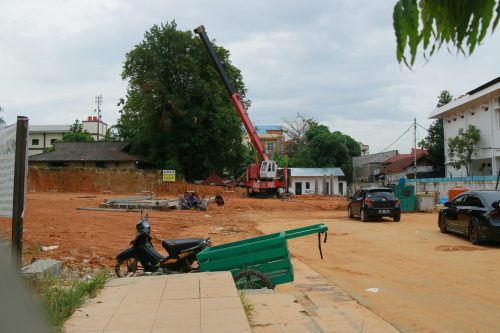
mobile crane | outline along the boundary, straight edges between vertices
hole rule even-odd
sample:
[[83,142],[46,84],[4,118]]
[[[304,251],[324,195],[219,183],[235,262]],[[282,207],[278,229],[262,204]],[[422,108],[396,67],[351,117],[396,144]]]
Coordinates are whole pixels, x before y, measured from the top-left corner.
[[247,166],[245,187],[246,186],[248,195],[272,195],[281,196],[288,192],[288,187],[287,183],[288,177],[288,171],[286,167],[282,168],[278,168],[276,162],[270,159],[262,144],[252,123],[242,103],[239,95],[229,80],[227,74],[206,33],[203,24],[193,31],[199,35],[211,58],[230,96],[232,103],[236,110],[248,134],[255,149],[261,160],[260,166],[256,157],[256,163]]

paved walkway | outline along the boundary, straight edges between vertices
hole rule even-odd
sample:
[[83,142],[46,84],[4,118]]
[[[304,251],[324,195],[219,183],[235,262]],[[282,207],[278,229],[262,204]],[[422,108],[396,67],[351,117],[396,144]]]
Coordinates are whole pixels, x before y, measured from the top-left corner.
[[246,297],[253,306],[253,312],[252,329],[253,333],[360,333],[400,333],[397,329],[368,309],[361,305],[347,294],[305,264],[298,260],[292,259],[294,270],[294,282],[277,286],[275,293],[249,293]]
[[110,280],[96,298],[92,299],[82,308],[76,311],[64,326],[63,332],[70,333],[76,332],[83,333],[158,333],[162,332],[205,333],[216,332],[251,333],[250,328],[231,274],[227,272],[210,272],[202,273],[123,278]]

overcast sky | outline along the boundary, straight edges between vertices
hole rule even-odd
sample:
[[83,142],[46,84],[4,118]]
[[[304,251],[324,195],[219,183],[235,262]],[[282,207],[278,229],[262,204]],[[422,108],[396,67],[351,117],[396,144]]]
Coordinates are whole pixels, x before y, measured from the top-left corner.
[[[103,94],[103,120],[112,126],[119,116],[117,102],[125,96],[127,84],[120,78],[125,54],[141,41],[144,33],[155,24],[175,20],[181,30],[191,30],[203,23],[209,37],[230,51],[233,64],[241,69],[252,105],[248,113],[256,126],[282,124],[282,119],[293,119],[297,113],[312,118],[334,130],[338,130],[370,146],[370,153],[382,152],[412,124],[414,116],[426,129],[432,121],[426,118],[436,105],[438,94],[445,89],[458,96],[500,75],[497,61],[500,53],[500,32],[489,36],[469,59],[442,50],[426,64],[420,55],[413,72],[397,63],[395,56],[395,40],[392,24],[392,9],[395,1],[358,1],[354,0],[310,1],[212,1],[166,0],[160,1],[76,0],[14,1],[0,0],[0,104],[4,109],[3,117],[9,124],[14,122],[17,115],[29,116],[31,124],[71,124],[76,119],[82,120],[95,111],[95,95]],[[399,149],[400,153],[409,152],[413,138],[410,132],[388,149]],[[425,136],[425,131],[418,129],[418,138]]]

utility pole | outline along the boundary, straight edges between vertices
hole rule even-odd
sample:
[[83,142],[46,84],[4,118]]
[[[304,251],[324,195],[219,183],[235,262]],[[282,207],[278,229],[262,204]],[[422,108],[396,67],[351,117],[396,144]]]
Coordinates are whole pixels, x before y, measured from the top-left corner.
[[17,116],[16,141],[15,162],[14,175],[13,202],[12,225],[12,245],[11,243],[13,264],[19,269],[22,267],[22,256],[23,230],[25,206],[26,188],[27,164],[27,157],[28,123],[29,121],[27,117],[21,116]]
[[416,177],[417,171],[417,125],[416,118],[414,118],[414,161],[413,165],[414,175],[414,187],[415,195],[416,197],[417,189]]
[[101,107],[103,99],[102,94],[100,94],[95,97],[95,102],[97,106],[97,107],[95,110],[96,113],[97,111],[97,141],[99,141],[99,124],[101,121]]

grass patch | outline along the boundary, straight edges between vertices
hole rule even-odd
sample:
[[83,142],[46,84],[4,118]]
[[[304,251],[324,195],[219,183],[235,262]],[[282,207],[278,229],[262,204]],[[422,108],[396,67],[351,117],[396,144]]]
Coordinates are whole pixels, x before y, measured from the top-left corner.
[[103,287],[108,277],[108,271],[102,270],[90,278],[85,280],[77,279],[62,279],[49,276],[42,277],[41,279],[32,281],[35,293],[37,294],[41,304],[50,323],[59,331],[63,324],[73,313],[77,309],[82,305],[86,297],[95,297],[97,291]]
[[246,296],[244,292],[240,291],[239,294],[240,300],[242,304],[248,321],[250,325],[250,326],[254,326],[254,315],[255,315],[253,306],[249,301]]

